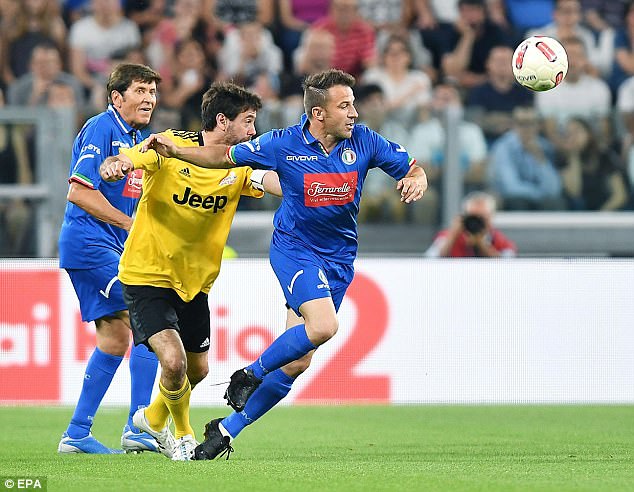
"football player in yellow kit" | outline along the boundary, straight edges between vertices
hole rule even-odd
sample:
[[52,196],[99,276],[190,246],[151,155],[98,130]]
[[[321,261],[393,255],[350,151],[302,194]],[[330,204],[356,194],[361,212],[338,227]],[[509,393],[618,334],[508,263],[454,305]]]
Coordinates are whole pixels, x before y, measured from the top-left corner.
[[[163,453],[174,460],[191,460],[197,443],[189,419],[189,404],[192,387],[207,375],[210,328],[210,315],[207,295],[219,272],[223,249],[241,196],[263,197],[264,191],[281,196],[278,175],[271,171],[255,171],[248,167],[220,170],[202,168],[174,158],[166,158],[153,151],[142,153],[136,145],[107,160],[101,165],[100,172],[103,180],[134,179],[127,173],[134,169],[143,169],[143,193],[129,237],[126,242],[119,267],[119,275],[130,316],[135,345],[146,344],[157,354],[162,368],[158,395],[147,408],[140,409],[134,416],[135,425],[155,437]],[[201,132],[166,131],[162,134],[179,146],[230,145],[249,140],[256,134],[254,122],[261,102],[258,96],[232,83],[214,83],[204,95],[201,108],[203,123]],[[168,420],[170,414],[175,424],[175,437],[169,431]]]

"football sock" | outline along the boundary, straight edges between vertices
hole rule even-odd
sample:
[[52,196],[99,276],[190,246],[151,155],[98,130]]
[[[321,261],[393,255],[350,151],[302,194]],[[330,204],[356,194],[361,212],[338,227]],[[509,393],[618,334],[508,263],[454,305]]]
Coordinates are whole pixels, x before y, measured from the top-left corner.
[[288,363],[300,358],[316,348],[309,339],[306,332],[304,324],[300,324],[287,330],[274,341],[261,355],[257,360],[248,367],[258,379],[263,379],[266,374],[280,368]]
[[117,356],[102,352],[96,346],[86,366],[82,388],[79,399],[70,423],[67,429],[68,435],[74,439],[79,439],[87,436],[90,432],[95,414],[123,358],[122,356]]
[[233,439],[248,425],[254,422],[271,409],[288,394],[295,379],[283,372],[282,369],[278,369],[265,376],[262,383],[251,396],[248,400],[243,411],[238,413],[236,411],[221,421],[221,424]]
[[144,345],[141,344],[133,347],[130,354],[129,365],[131,380],[131,401],[128,421],[128,425],[133,432],[139,432],[132,422],[132,418],[135,412],[140,408],[148,406],[150,402],[158,365],[158,357]]
[[191,390],[191,384],[186,376],[184,383],[180,389],[173,391],[167,390],[159,381],[159,390],[165,404],[169,410],[174,422],[175,428],[175,434],[176,439],[188,434],[195,438],[195,434],[190,424],[189,418],[189,414]]
[[[165,403],[162,392],[159,391],[159,394],[154,399],[145,409],[145,417],[151,428],[157,431],[161,431],[166,425],[170,413],[169,409]],[[162,388],[159,382],[159,390]]]

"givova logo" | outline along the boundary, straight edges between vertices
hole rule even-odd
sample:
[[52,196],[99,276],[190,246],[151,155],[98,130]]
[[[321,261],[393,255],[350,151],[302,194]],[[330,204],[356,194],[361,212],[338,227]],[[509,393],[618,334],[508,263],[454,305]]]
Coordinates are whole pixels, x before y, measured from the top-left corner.
[[187,205],[193,208],[202,208],[206,210],[212,210],[214,214],[223,209],[226,205],[228,200],[227,196],[223,195],[213,196],[215,195],[202,196],[192,191],[191,187],[186,187],[182,197],[177,194],[173,194],[173,201],[179,205]]

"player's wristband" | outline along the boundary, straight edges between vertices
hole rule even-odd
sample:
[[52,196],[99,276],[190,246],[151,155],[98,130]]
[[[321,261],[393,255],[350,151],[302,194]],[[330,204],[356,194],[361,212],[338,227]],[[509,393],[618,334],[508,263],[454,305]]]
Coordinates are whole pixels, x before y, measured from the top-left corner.
[[263,183],[264,176],[269,171],[263,170],[253,170],[250,177],[251,183],[254,188],[260,191],[265,191]]

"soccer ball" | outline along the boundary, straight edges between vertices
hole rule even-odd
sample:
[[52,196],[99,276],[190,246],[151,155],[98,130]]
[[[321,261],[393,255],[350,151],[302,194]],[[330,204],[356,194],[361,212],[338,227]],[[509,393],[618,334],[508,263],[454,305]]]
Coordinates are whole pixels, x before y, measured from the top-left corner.
[[533,36],[521,42],[514,52],[512,63],[512,67],[515,78],[519,84],[533,91],[548,91],[561,83],[566,75],[568,68],[568,60],[566,52],[562,45],[553,38],[542,36]]

